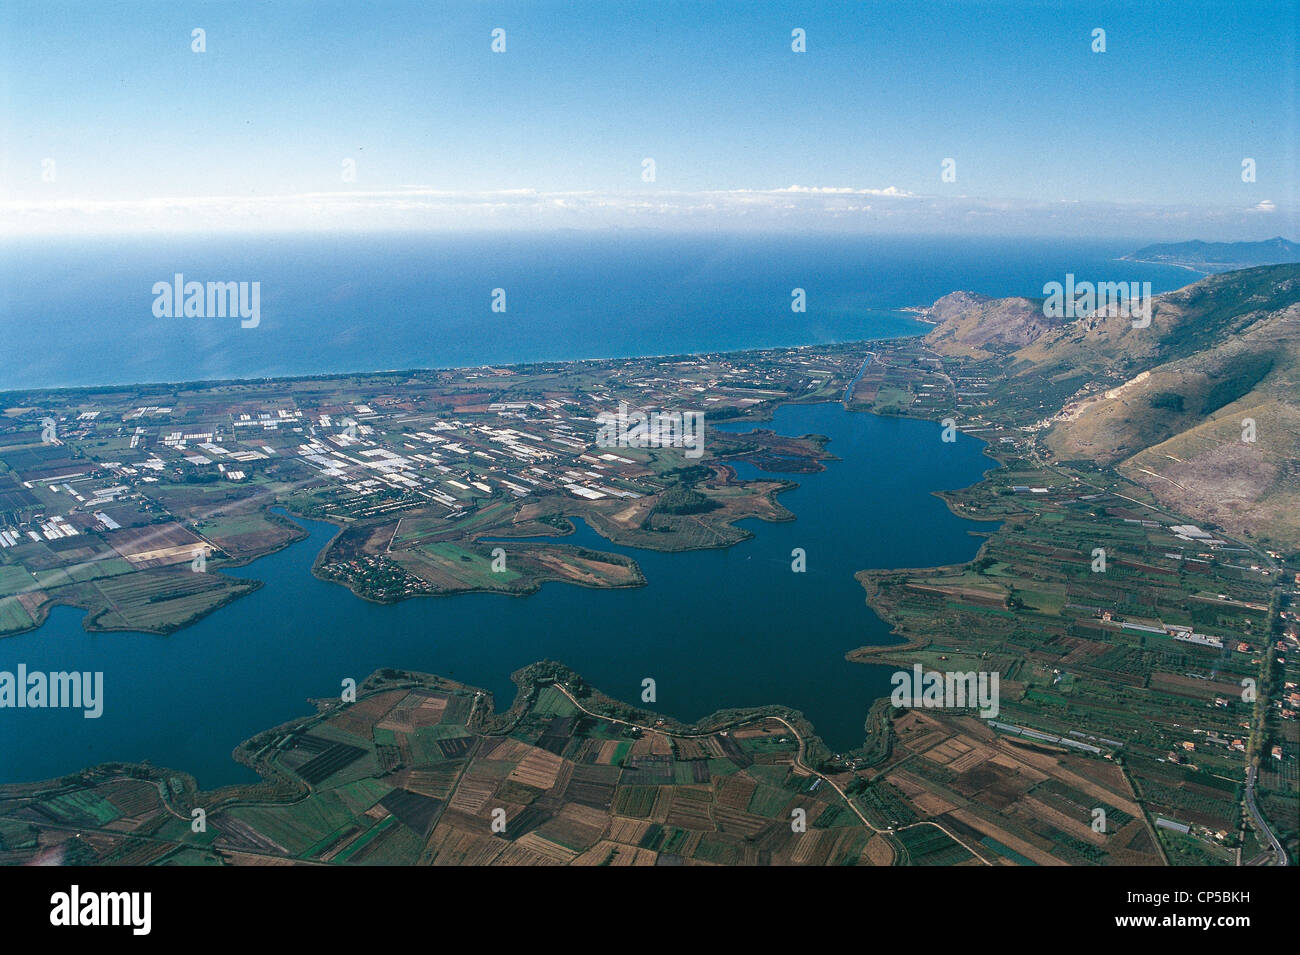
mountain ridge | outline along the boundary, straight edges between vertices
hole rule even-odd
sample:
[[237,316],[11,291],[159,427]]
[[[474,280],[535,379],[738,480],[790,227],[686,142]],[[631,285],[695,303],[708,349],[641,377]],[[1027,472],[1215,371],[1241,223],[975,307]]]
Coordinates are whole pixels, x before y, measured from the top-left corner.
[[963,292],[946,296],[926,312],[939,320],[924,342],[938,353],[957,358],[996,360],[1004,377],[993,388],[993,400],[1011,401],[1034,383],[1050,384],[1041,430],[1043,448],[1059,460],[1088,460],[1147,487],[1162,503],[1198,519],[1262,541],[1300,547],[1300,314],[1300,264],[1283,264],[1217,273],[1152,299],[1150,325],[1136,328],[1131,316],[1114,307],[1058,323],[1029,312],[1027,298],[992,299]]
[[1123,261],[1170,265],[1211,273],[1229,271],[1256,266],[1300,262],[1300,245],[1277,235],[1271,239],[1255,242],[1205,242],[1200,240],[1149,245],[1122,257]]

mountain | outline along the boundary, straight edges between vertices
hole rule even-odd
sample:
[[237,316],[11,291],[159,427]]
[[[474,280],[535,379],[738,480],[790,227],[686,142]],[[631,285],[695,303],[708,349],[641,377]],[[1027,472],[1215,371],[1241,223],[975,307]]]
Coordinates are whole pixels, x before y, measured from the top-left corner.
[[1087,460],[1110,467],[1147,488],[1166,505],[1199,521],[1285,547],[1300,547],[1300,263],[1223,272],[1152,299],[1150,326],[1136,329],[1132,318],[1113,309],[1062,322],[1027,316],[1023,299],[987,300],[975,295],[945,296],[929,312],[940,321],[925,342],[941,354],[995,363],[1000,373],[990,386],[989,403],[1007,410],[1021,405],[1028,414],[1041,414],[1042,443],[1058,460]]
[[[1092,342],[1097,354],[1120,364],[1128,360],[1132,378],[1081,405],[1054,424],[1045,444],[1061,458],[1087,458],[1116,469],[1174,509],[1231,531],[1288,546],[1300,544],[1300,289],[1300,265],[1283,265],[1219,274],[1155,299],[1151,328],[1108,325],[1105,339]],[[1034,346],[1045,360],[1061,360],[1064,343],[1041,341]],[[1139,337],[1152,332],[1151,342]]]
[[1300,262],[1300,244],[1279,237],[1268,240],[1254,242],[1208,243],[1201,241],[1151,245],[1124,256],[1123,260],[1177,266],[1213,273],[1266,265]]
[[1035,340],[1053,324],[1045,317],[1041,302],[1026,298],[1008,298],[998,299],[969,292],[959,291],[945,295],[921,313],[920,318],[936,324],[936,329],[926,337],[927,344],[937,352],[958,357],[986,357],[999,346],[1023,346]]

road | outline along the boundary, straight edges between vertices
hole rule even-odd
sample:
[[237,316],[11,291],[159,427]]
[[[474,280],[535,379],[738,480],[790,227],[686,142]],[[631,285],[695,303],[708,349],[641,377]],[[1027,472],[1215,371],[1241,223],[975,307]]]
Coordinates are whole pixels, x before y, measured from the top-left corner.
[[1256,767],[1252,765],[1247,769],[1245,802],[1258,830],[1266,836],[1276,856],[1278,866],[1287,866],[1289,861],[1287,854],[1281,843],[1268,824],[1256,803],[1255,797]]
[[[834,789],[864,825],[877,834],[894,833],[919,826],[934,826],[984,864],[992,864],[967,843],[939,823],[927,820],[899,827],[878,828],[872,824],[852,801],[842,788],[831,778],[815,770],[804,762],[805,742],[800,733],[786,720],[777,716],[765,716],[758,719],[773,719],[785,726],[797,741],[797,747],[794,762],[795,768],[803,774],[817,777]],[[612,717],[587,709],[561,684],[555,682],[554,687],[582,712],[594,718],[648,732],[654,732],[680,739],[700,739],[717,735],[718,730],[704,733],[689,734],[673,733],[660,728],[647,726]]]

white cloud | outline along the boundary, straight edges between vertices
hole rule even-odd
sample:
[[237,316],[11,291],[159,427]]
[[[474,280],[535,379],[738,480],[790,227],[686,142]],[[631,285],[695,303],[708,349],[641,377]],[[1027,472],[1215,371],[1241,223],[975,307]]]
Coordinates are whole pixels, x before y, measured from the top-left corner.
[[1258,213],[1276,212],[1293,222],[1295,212],[1267,200],[1249,210],[1069,200],[1044,201],[913,194],[893,186],[881,188],[791,185],[787,187],[686,192],[652,188],[643,192],[543,191],[532,188],[458,192],[419,184],[385,190],[308,192],[299,194],[171,197],[143,199],[74,198],[0,201],[0,234],[23,235],[146,233],[316,232],[411,230],[591,229],[638,228],[686,231],[726,231],[950,232],[969,234],[1082,234],[1186,237],[1188,230],[1218,233],[1247,231]]
[[771,190],[780,193],[796,193],[826,195],[863,195],[897,197],[913,197],[913,193],[890,186],[883,189],[857,189],[849,187],[811,187],[801,186],[796,184],[782,189]]
[[60,232],[112,232],[378,229],[387,228],[471,228],[475,226],[602,227],[709,218],[722,223],[758,211],[771,216],[829,213],[860,209],[855,199],[864,195],[902,197],[907,195],[892,187],[884,190],[798,187],[695,192],[600,193],[593,191],[545,192],[530,188],[469,192],[441,190],[419,185],[406,185],[394,190],[317,192],[262,196],[209,196],[111,200],[76,198],[0,201],[0,232],[11,234],[44,234]]

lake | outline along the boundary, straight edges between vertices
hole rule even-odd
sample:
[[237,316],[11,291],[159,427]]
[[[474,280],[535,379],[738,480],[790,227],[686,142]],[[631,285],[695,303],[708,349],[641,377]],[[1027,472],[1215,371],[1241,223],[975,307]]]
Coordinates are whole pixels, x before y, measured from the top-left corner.
[[[783,523],[743,522],[756,536],[729,549],[667,554],[613,546],[583,525],[567,542],[634,556],[647,577],[645,588],[600,591],[552,582],[528,598],[483,594],[414,599],[392,606],[373,605],[311,575],[312,561],[335,532],[327,523],[300,521],[311,537],[230,573],[265,581],[265,587],[169,637],[130,633],[86,634],[80,609],[56,607],[43,628],[0,641],[0,669],[104,671],[104,714],[88,720],[77,710],[5,710],[0,780],[12,783],[58,776],[107,760],[144,761],[192,772],[205,789],[255,778],[229,756],[242,739],[311,711],[307,698],[337,695],[343,678],[361,679],[379,667],[421,670],[492,690],[499,710],[508,707],[515,693],[509,672],[544,657],[562,661],[610,696],[639,704],[643,678],[656,680],[658,701],[650,708],[689,721],[725,707],[779,703],[802,710],[834,751],[861,744],[865,714],[874,699],[888,694],[890,667],[848,663],[846,650],[895,640],[867,604],[853,573],[864,568],[927,566],[969,560],[992,525],[957,518],[932,491],[968,486],[992,464],[972,437],[945,444],[935,423],[850,413],[833,403],[780,407],[771,426],[785,434],[823,433],[832,437],[826,471],[793,477],[801,486],[779,497],[797,520]],[[806,573],[791,572],[792,549],[806,551]],[[762,473],[744,463],[737,468],[746,479]]]

